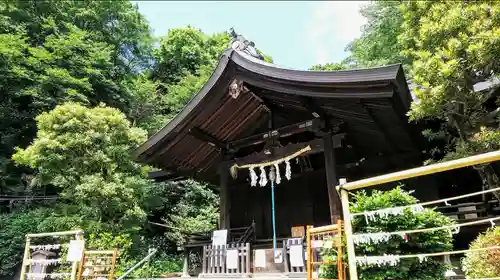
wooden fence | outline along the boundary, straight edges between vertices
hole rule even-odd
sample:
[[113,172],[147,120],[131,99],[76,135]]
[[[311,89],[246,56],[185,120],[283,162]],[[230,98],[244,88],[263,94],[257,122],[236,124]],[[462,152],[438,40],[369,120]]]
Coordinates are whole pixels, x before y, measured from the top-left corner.
[[[319,227],[307,226],[307,280],[320,279],[323,277],[319,274],[321,266],[332,266],[336,267],[337,275],[336,279],[341,280],[346,279],[346,267],[343,261],[342,253],[343,247],[342,239],[343,225],[343,221],[338,219],[337,224]],[[330,259],[324,259],[320,254],[321,249],[329,247],[338,253]],[[329,246],[326,245],[327,242],[331,242]]]
[[[202,273],[199,277],[215,275],[218,276],[224,275],[239,276],[248,276],[251,272],[250,265],[251,267],[251,254],[250,243],[232,243],[225,245],[205,245],[203,249],[202,266]],[[237,250],[236,268],[228,268],[228,264],[227,255],[229,250]]]
[[299,245],[303,247],[303,259],[305,262],[305,251],[304,242],[303,238],[294,238],[292,239],[284,240],[283,243],[283,252],[284,250],[283,259],[285,270],[285,274],[290,277],[298,277],[302,278],[306,276],[306,267],[305,263],[301,266],[292,266],[290,260],[290,246],[297,245]]
[[118,256],[118,251],[116,247],[114,250],[99,250],[89,251],[85,250],[83,253],[83,257],[81,262],[78,273],[78,280],[87,279],[107,278],[109,280],[113,280],[114,278],[115,269]]

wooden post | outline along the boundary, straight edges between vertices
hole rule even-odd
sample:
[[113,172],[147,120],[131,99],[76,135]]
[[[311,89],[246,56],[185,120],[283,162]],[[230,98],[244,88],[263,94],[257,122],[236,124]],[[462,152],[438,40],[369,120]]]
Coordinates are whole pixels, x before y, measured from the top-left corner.
[[111,271],[109,273],[109,280],[113,280],[114,278],[115,269],[116,263],[118,256],[118,249],[115,247],[113,251],[112,262],[111,267]]
[[25,279],[26,271],[26,267],[30,258],[30,237],[27,236],[26,239],[25,252],[24,250],[22,265],[21,271],[20,280],[24,280]]
[[343,273],[343,266],[342,253],[343,255],[342,249],[343,245],[342,240],[342,227],[343,225],[342,220],[339,219],[337,222],[338,231],[337,232],[338,243],[337,250],[337,268],[338,278],[339,280],[343,280],[345,279],[345,275]]
[[[75,280],[77,275],[78,261],[73,261],[72,264],[71,276],[71,280]],[[76,234],[76,240],[83,240],[83,234],[84,233],[80,232]],[[83,252],[82,253],[83,255]]]
[[336,168],[336,163],[334,151],[334,145],[331,132],[323,136],[324,146],[325,169],[326,173],[327,185],[329,201],[329,205],[331,221],[334,225],[341,216],[341,202],[338,194],[335,188],[338,183]]
[[251,250],[250,243],[246,243],[245,246],[245,259],[246,271],[247,277],[250,273],[251,269],[250,262],[251,264]]
[[229,171],[227,166],[221,168],[220,173],[220,208],[219,229],[230,229],[230,202],[229,185],[228,187],[229,179]]
[[306,228],[306,242],[307,246],[306,253],[306,257],[307,259],[306,264],[307,280],[312,280],[313,267],[312,264],[314,260],[313,257],[313,252],[312,254],[313,249],[311,247],[311,234],[310,229],[313,227],[309,225]]
[[85,256],[86,252],[85,248],[83,251],[81,260],[79,266],[77,274],[77,280],[80,280],[82,276],[84,269],[85,262],[86,260]]
[[186,278],[190,277],[189,272],[189,250],[186,248],[184,248],[184,254],[183,271],[182,278]]
[[355,249],[353,239],[353,232],[352,228],[350,212],[349,207],[349,202],[348,191],[342,188],[341,185],[347,181],[345,179],[341,179],[341,184],[339,187],[341,193],[342,205],[344,221],[344,226],[346,238],[347,252],[348,256],[349,278],[351,280],[358,280],[358,275],[357,271],[356,262]]

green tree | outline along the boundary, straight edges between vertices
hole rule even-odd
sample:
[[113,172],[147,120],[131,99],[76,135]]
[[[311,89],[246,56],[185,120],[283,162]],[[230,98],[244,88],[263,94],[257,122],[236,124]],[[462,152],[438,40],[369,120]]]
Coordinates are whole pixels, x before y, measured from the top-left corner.
[[403,19],[403,15],[400,9],[401,1],[375,1],[361,8],[360,13],[366,18],[367,22],[363,27],[363,31],[361,36],[350,43],[346,48],[351,54],[342,64],[348,65],[351,68],[364,68],[399,63],[405,63],[409,62],[401,55],[402,46],[398,41],[398,36],[404,31],[402,27]]
[[169,30],[168,34],[160,40],[160,47],[154,51],[154,53],[157,63],[155,67],[154,74],[155,79],[166,85],[173,84],[179,81],[182,77],[190,74],[198,77],[201,66],[208,66],[214,67],[221,53],[229,46],[230,36],[226,33],[215,34],[211,36],[205,34],[200,30],[187,25],[187,27],[174,29]]
[[[462,268],[467,276],[470,278],[492,278],[500,276],[500,249],[491,249],[489,250],[468,252],[462,260]],[[480,234],[470,245],[470,249],[478,249],[499,246],[500,242],[500,227],[489,228],[485,233]]]
[[[500,149],[499,108],[493,105],[497,94],[496,87],[488,92],[478,92],[474,90],[474,84],[491,80],[498,76],[500,66],[495,62],[500,56],[500,43],[497,39],[500,32],[500,3],[471,2],[467,1],[453,2],[420,2],[406,2],[401,5],[404,21],[402,27],[404,31],[398,38],[403,48],[402,52],[411,62],[411,75],[420,87],[414,90],[419,101],[412,103],[410,118],[415,121],[430,119],[438,119],[447,124],[444,131],[448,136],[450,144],[447,148],[445,159],[452,159]],[[491,187],[498,184],[498,179],[490,166],[484,166],[478,170],[486,185]]]
[[28,166],[36,170],[32,180],[33,185],[53,185],[60,188],[60,195],[71,202],[88,207],[92,219],[114,225],[122,225],[126,222],[136,222],[144,218],[145,214],[141,207],[141,201],[148,187],[148,183],[141,175],[141,167],[132,160],[130,151],[135,147],[145,141],[146,137],[145,131],[132,127],[121,112],[113,108],[102,106],[90,109],[75,103],[67,103],[58,106],[53,110],[37,117],[37,136],[32,144],[26,149],[19,148],[12,158],[19,164]]
[[[453,248],[452,243],[453,239],[449,231],[445,230],[408,234],[406,240],[399,236],[393,236],[386,242],[378,244],[361,244],[356,246],[356,256],[390,254],[397,255],[427,253],[448,251]],[[368,223],[363,216],[356,217],[353,221],[353,229],[357,233],[391,232],[409,230],[419,228],[429,228],[452,225],[453,221],[439,212],[426,208],[423,212],[416,213],[407,208],[401,216],[380,217]],[[447,266],[438,259],[430,258],[422,262],[416,258],[411,259],[401,259],[398,265],[385,267],[367,266],[359,268],[360,279],[370,279],[379,280],[391,278],[403,280],[442,279]],[[417,200],[399,187],[390,191],[374,191],[369,195],[364,192],[357,192],[355,201],[349,209],[354,213],[415,204]]]
[[5,1],[0,3],[0,85],[0,123],[4,124],[0,129],[0,182],[1,192],[24,192],[21,182],[22,175],[27,171],[23,168],[16,168],[10,160],[15,145],[23,147],[29,144],[35,134],[35,116],[44,111],[52,109],[58,104],[70,100],[96,105],[103,102],[127,112],[130,103],[136,100],[128,82],[139,71],[151,63],[152,38],[148,24],[129,1],[66,1]]
[[344,70],[349,69],[348,66],[343,63],[328,63],[324,64],[319,64],[315,65],[310,68],[311,71],[333,71]]

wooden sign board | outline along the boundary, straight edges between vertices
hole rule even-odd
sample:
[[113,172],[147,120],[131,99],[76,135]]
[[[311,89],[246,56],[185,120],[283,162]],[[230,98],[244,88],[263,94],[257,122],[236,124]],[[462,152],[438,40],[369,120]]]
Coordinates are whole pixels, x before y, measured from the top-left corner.
[[292,227],[291,233],[292,237],[297,238],[301,237],[305,237],[305,227],[303,226],[294,226],[296,227]]
[[[259,260],[259,263],[255,264],[256,259],[257,261],[256,250],[253,250],[253,256],[252,261],[253,263],[254,273],[283,273],[285,270],[284,263],[275,263],[274,258],[274,250],[272,249],[260,249],[264,251],[263,255],[265,256],[264,259],[265,265],[263,265],[262,260],[260,260],[263,256],[258,256]],[[258,253],[262,253],[262,251]],[[266,267],[261,267],[264,266]]]

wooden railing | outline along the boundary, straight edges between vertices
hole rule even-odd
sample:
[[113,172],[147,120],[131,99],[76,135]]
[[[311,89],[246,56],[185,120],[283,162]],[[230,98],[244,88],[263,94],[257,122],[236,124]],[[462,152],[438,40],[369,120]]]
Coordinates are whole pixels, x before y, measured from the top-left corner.
[[255,240],[255,222],[253,222],[245,231],[237,241],[237,243],[247,243],[247,242]]
[[[222,276],[226,275],[231,276],[248,276],[251,272],[251,252],[250,243],[231,243],[226,246],[222,245],[206,245],[203,247],[202,268],[202,273],[200,277],[217,275],[218,276]],[[228,250],[237,250],[237,254],[236,267],[228,266],[228,262],[227,258]]]
[[[318,227],[308,226],[306,235],[307,245],[307,280],[322,279],[321,270],[321,266],[329,266],[336,267],[337,275],[336,279],[341,280],[346,279],[346,266],[343,262],[343,241],[342,243],[343,224],[343,220],[338,220],[336,224]],[[336,256],[332,255],[332,260],[324,259],[321,255],[321,249],[328,246],[325,245],[326,242],[331,242],[331,248],[337,252]]]
[[449,205],[437,207],[436,210],[453,219],[458,221],[465,222],[473,221],[487,217],[494,217],[500,215],[500,206],[498,200],[492,200],[485,202],[472,202],[462,203],[454,205]]

